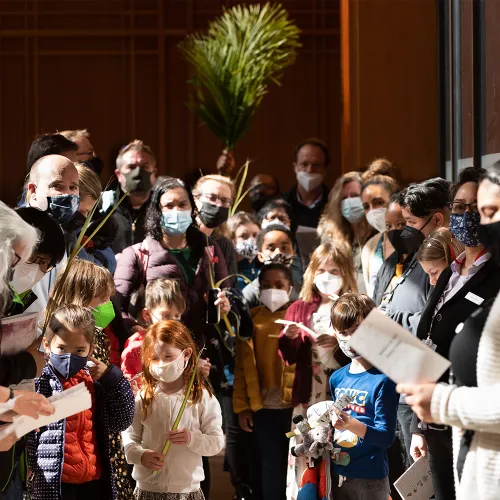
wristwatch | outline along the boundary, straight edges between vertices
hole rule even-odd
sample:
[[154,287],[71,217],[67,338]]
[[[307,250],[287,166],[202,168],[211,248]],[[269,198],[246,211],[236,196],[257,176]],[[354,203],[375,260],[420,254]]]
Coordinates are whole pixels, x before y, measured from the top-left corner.
[[14,396],[14,391],[12,387],[9,387],[9,400],[12,399],[14,399],[15,395]]

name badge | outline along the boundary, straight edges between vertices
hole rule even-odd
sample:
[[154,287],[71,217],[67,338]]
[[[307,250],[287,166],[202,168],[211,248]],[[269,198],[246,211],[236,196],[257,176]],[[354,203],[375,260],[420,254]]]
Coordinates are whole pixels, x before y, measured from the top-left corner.
[[427,339],[422,339],[422,343],[430,348],[435,351],[437,349],[437,345],[434,343],[430,337],[425,338]]
[[470,292],[464,297],[468,300],[478,305],[481,305],[484,301],[484,299],[475,294],[471,292]]

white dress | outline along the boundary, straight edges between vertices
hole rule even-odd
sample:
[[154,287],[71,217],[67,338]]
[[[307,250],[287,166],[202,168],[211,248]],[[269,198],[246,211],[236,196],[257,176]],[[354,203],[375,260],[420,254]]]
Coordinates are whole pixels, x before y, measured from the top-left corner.
[[[332,399],[329,387],[329,379],[332,372],[340,367],[334,357],[334,350],[323,348],[313,344],[312,347],[312,365],[313,373],[311,397],[308,404],[295,407],[293,411],[293,416],[300,414],[306,417],[307,410],[310,406],[319,402]],[[307,466],[305,457],[294,457],[291,453],[291,448],[302,442],[300,437],[290,438],[286,494],[287,500],[296,500],[299,486],[303,474]],[[333,330],[331,326],[330,313],[333,302],[328,302],[320,305],[317,312],[312,315],[311,320],[310,327],[318,336],[324,334],[333,334]]]

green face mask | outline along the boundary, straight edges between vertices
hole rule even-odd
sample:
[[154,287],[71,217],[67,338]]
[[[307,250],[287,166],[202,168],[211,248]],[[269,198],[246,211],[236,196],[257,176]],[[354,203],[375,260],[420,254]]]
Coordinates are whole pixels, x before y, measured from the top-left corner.
[[96,307],[92,310],[96,323],[96,327],[100,328],[104,328],[108,326],[115,317],[115,313],[113,305],[111,301],[109,301]]

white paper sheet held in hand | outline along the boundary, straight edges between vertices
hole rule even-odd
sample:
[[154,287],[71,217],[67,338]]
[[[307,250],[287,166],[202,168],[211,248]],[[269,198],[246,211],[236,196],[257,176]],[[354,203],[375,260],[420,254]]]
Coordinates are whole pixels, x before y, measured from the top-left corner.
[[432,482],[432,476],[429,465],[428,459],[425,457],[421,457],[393,484],[403,499],[420,500],[429,500],[434,494],[434,490]]
[[397,383],[425,383],[436,382],[449,367],[451,363],[404,329],[397,323],[378,310],[374,308],[356,330],[349,340],[351,347],[387,376]]
[[54,414],[47,416],[41,415],[36,419],[23,415],[15,418],[12,424],[5,426],[0,434],[0,439],[4,436],[15,432],[16,436],[19,438],[36,429],[47,425],[53,422],[64,419],[70,416],[90,408],[92,403],[90,394],[84,383],[81,383],[76,386],[48,398],[55,408]]

